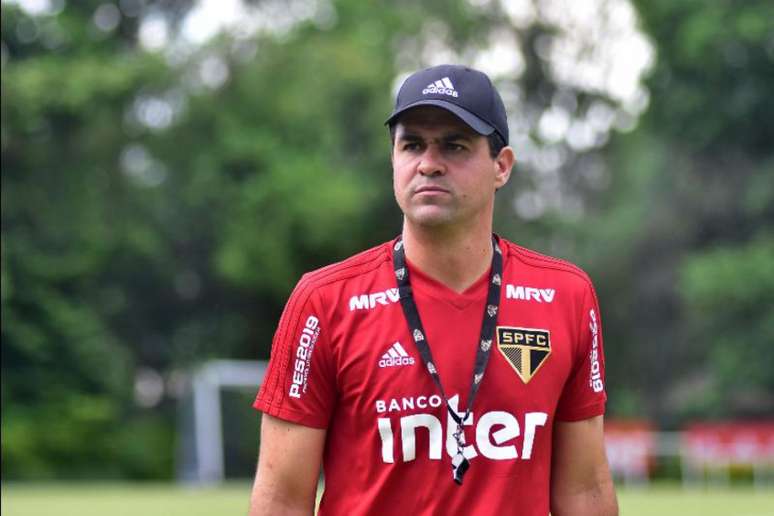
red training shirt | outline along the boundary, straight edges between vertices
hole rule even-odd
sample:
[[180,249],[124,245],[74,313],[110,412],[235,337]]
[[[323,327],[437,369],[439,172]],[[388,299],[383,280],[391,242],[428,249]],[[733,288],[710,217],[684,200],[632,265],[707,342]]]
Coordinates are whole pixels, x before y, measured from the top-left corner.
[[[576,421],[603,414],[605,405],[603,349],[599,311],[594,289],[587,275],[572,264],[535,253],[500,238],[504,261],[500,306],[490,361],[465,429],[465,453],[472,464],[461,487],[452,482],[451,459],[457,448],[451,433],[455,427],[409,333],[398,297],[392,262],[392,241],[303,276],[289,299],[274,338],[269,368],[253,407],[273,416],[306,426],[327,429],[323,463],[325,487],[318,514],[421,515],[473,514],[480,515],[548,515],[552,433],[554,421]],[[452,405],[462,413],[466,406],[487,293],[489,271],[463,293],[456,293],[408,264],[416,303],[441,380]]]

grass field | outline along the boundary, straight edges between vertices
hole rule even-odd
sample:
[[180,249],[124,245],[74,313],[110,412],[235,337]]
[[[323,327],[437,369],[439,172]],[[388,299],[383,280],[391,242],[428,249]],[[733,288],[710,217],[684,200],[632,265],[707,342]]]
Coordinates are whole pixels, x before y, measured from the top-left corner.
[[[230,483],[218,488],[192,489],[165,484],[60,484],[50,485],[4,484],[2,488],[2,516],[8,516],[136,516],[187,516],[246,515],[250,486],[246,483]],[[675,486],[661,486],[648,488],[619,489],[619,500],[622,516],[774,516],[774,489],[763,492],[743,488],[731,489],[715,488],[683,490]]]

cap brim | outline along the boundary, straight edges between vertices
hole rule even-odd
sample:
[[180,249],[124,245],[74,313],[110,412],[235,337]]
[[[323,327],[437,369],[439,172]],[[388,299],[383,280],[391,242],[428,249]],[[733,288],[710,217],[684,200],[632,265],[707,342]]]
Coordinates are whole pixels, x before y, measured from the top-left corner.
[[453,103],[437,99],[424,99],[408,105],[392,113],[385,123],[385,125],[392,124],[396,121],[399,116],[412,109],[421,106],[435,106],[446,110],[454,114],[479,134],[487,136],[495,132],[495,128],[491,125],[475,115]]

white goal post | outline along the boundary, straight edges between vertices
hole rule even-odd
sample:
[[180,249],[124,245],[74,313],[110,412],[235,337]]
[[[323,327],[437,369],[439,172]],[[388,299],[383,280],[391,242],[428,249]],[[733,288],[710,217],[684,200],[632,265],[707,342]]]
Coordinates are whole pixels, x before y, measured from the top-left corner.
[[248,388],[256,391],[263,379],[267,365],[267,361],[225,360],[213,360],[204,363],[192,372],[189,378],[189,384],[181,404],[180,433],[181,442],[178,470],[178,479],[183,482],[197,484],[211,484],[223,481],[225,472],[224,455],[223,426],[220,394],[223,388]]

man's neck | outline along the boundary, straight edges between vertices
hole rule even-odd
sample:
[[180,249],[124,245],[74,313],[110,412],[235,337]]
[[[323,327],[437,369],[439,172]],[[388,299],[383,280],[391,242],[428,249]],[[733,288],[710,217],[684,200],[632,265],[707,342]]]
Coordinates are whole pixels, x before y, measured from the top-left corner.
[[460,294],[475,283],[489,268],[491,264],[493,250],[491,240],[491,225],[477,230],[459,231],[445,230],[441,228],[423,228],[404,221],[403,240],[407,259],[416,267],[424,273]]

